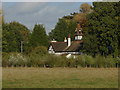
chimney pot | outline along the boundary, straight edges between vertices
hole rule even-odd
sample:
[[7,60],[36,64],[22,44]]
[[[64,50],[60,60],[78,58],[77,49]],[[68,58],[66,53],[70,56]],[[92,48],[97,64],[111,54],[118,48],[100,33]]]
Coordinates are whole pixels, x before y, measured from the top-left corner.
[[67,42],[67,40],[65,36],[64,42]]

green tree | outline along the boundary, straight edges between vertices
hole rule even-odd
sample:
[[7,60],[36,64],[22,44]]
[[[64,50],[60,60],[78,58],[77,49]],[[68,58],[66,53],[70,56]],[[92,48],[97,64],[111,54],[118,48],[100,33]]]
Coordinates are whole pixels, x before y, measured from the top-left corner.
[[44,46],[37,46],[39,47],[35,47],[32,51],[32,55],[35,54],[43,56],[48,54],[47,48]]
[[1,26],[3,22],[4,23],[3,11],[3,10],[0,9],[0,24]]
[[49,36],[51,40],[54,39],[58,41],[63,41],[66,36],[67,38],[70,33],[72,40],[74,40],[74,33],[76,26],[76,22],[74,21],[67,20],[63,19],[59,19],[59,20],[56,26],[55,25],[55,29],[52,30],[49,34]]
[[2,26],[3,30],[2,35],[2,48],[3,52],[20,52],[21,46],[21,41],[23,41],[25,43],[28,41],[29,31],[26,26],[23,25],[18,22],[10,22],[12,23],[7,23],[3,24],[3,28]]
[[[113,56],[118,56],[118,33],[119,35],[118,26],[118,20],[116,18],[118,9],[115,9],[118,7],[118,3],[112,2],[94,2],[93,4],[94,8],[92,9],[94,10],[90,15],[89,13],[87,20],[88,18],[87,25],[88,25],[85,31],[84,30],[85,34],[84,39],[85,45],[84,50],[86,50],[87,53],[88,52],[93,54],[94,53],[100,53],[100,54],[105,56],[111,54],[115,55]],[[89,49],[91,50],[87,51]],[[94,47],[94,51],[93,49]]]
[[30,46],[34,48],[34,47],[41,46],[46,46],[47,48],[48,44],[48,36],[46,34],[44,26],[40,24],[36,24],[34,27],[33,32],[31,34],[29,42]]
[[54,39],[58,41],[63,41],[65,37],[67,37],[69,33],[71,36],[72,40],[74,40],[74,32],[76,28],[76,24],[78,24],[75,22],[80,22],[82,27],[85,27],[86,26],[86,22],[87,20],[86,15],[90,13],[91,11],[92,13],[91,5],[90,5],[86,3],[85,3],[81,5],[80,8],[80,12],[78,13],[74,13],[76,12],[69,14],[71,15],[64,16],[58,20],[58,22],[55,27],[49,34],[50,40]]

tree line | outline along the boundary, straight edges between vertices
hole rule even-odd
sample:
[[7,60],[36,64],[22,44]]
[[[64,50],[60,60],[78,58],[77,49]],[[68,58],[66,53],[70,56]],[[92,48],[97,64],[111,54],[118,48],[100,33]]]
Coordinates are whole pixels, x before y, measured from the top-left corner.
[[[5,23],[3,18],[2,33],[2,42],[3,62],[3,66],[42,66],[46,65],[55,66],[63,66],[65,63],[65,66],[74,66],[74,67],[79,63],[78,65],[82,67],[114,67],[118,65],[120,58],[120,31],[118,28],[119,24],[118,22],[120,19],[119,13],[120,2],[93,2],[93,6],[89,5],[90,4],[85,3],[80,6],[79,12],[74,12],[69,14],[71,15],[64,16],[58,20],[57,24],[56,24],[54,29],[47,35],[46,32],[44,25],[40,24],[35,24],[33,30],[29,30],[26,26],[18,22],[15,22]],[[54,39],[58,41],[63,41],[65,37],[69,34],[71,35],[72,40],[74,40],[74,33],[76,26],[77,22],[80,22],[83,29],[83,35],[84,33],[83,39],[84,43],[82,52],[85,54],[83,56],[79,56],[76,60],[72,58],[69,61],[63,57],[57,57],[53,55],[49,55],[47,51],[47,49],[51,40]]]
[[3,26],[3,31],[2,48],[3,52],[21,52],[21,50],[22,48],[24,53],[28,53],[34,48],[38,46],[46,46],[47,48],[48,44],[48,36],[46,34],[45,27],[43,25],[39,24],[35,24],[34,28],[33,29],[32,34],[30,31],[26,26],[21,24],[22,23],[16,22],[12,22],[8,23],[4,23]]

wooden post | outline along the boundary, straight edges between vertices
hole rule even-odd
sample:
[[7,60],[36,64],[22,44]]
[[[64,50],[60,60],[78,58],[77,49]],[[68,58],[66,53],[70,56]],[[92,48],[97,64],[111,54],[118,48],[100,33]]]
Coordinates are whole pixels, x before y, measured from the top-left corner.
[[21,53],[23,53],[23,41],[21,41]]

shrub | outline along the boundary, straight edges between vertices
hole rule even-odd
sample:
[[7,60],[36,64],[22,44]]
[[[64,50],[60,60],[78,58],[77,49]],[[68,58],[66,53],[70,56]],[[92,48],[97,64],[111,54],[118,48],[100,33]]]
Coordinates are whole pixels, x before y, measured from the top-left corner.
[[10,53],[9,61],[10,67],[11,65],[16,66],[26,66],[27,62],[27,59],[23,54],[19,53],[15,53],[17,52],[13,53]]
[[77,65],[81,67],[85,67],[85,60],[83,56],[81,55],[80,55],[76,58],[77,64]]
[[94,58],[92,56],[88,55],[84,55],[85,63],[87,67],[89,67],[93,66],[94,62]]
[[50,55],[46,55],[44,58],[44,62],[46,66],[47,65],[50,67],[66,67],[66,59],[68,59],[63,56]]
[[7,53],[3,52],[2,55],[2,65],[3,67],[10,66],[20,66],[37,67],[45,67],[43,66],[50,67],[78,67],[76,66],[85,67],[118,67],[119,62],[120,64],[120,59],[119,57],[115,58],[114,58],[111,56],[110,55],[106,57],[99,55],[98,55],[95,57],[93,57],[89,55],[80,55],[76,56],[76,58],[71,57],[70,59],[69,57],[69,59],[64,56],[60,56],[52,55],[47,53],[46,48],[42,47],[37,47],[28,55],[24,55],[20,53],[14,52],[11,53]]
[[10,66],[26,66],[27,62],[27,59],[23,54],[15,52],[11,52],[13,53],[3,53],[2,56],[2,65],[3,67]]
[[47,48],[43,46],[37,46],[39,47],[35,47],[32,51],[31,53],[34,54],[40,54],[38,55],[43,56],[47,54],[48,54]]
[[107,67],[115,67],[116,65],[116,60],[115,62],[116,59],[109,55],[109,57],[108,55],[105,59]]
[[32,50],[33,51],[28,54],[29,60],[28,58],[27,66],[29,67],[33,66],[34,67],[43,67],[45,62],[44,60],[44,56],[45,58],[48,54],[47,48],[43,46],[40,46],[36,47]]
[[102,55],[97,55],[95,58],[95,66],[98,67],[105,67],[105,63],[106,61],[105,57],[101,56]]
[[42,62],[42,57],[44,57],[40,55],[32,52],[32,53],[28,55],[29,59],[28,57],[27,66],[29,67],[33,66],[34,67],[39,67],[43,65]]
[[4,67],[8,66],[8,63],[10,62],[8,62],[10,54],[9,56],[9,53],[7,53],[3,52],[2,55],[2,66]]
[[80,55],[77,57],[78,65],[84,67],[93,67],[94,65],[94,58],[92,56],[88,55],[84,54],[86,55]]

